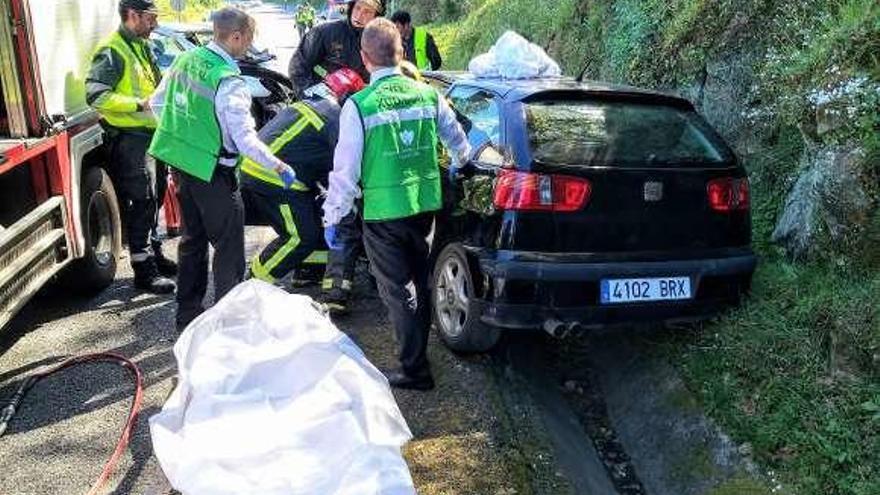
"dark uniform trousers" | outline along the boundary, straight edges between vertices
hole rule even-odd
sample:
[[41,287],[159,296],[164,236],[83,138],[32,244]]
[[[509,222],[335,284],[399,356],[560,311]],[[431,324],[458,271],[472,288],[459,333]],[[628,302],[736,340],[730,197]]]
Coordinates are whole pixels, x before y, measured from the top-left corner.
[[110,171],[122,209],[131,263],[143,261],[153,254],[161,254],[161,240],[158,234],[158,212],[167,187],[167,169],[164,164],[155,160],[146,153],[153,135],[146,131],[128,131],[107,126],[111,167]]
[[430,323],[430,294],[428,282],[429,273],[428,260],[429,248],[427,240],[434,218],[434,213],[424,213],[415,216],[389,221],[363,223],[364,243],[372,272],[376,280],[380,295],[389,312],[389,317],[395,330],[399,346],[399,358],[404,372],[412,376],[421,376],[429,369],[426,352]]
[[[304,263],[313,252],[322,248],[324,241],[319,207],[313,191],[298,191],[286,189],[245,177],[245,187],[249,196],[252,200],[247,202],[249,207],[259,209],[256,213],[270,225],[278,236],[261,251],[258,259],[262,269],[267,270],[270,276],[277,280]],[[259,268],[252,265],[252,271],[256,274]]]
[[337,239],[342,245],[342,249],[336,250],[329,250],[327,264],[322,285],[322,289],[326,291],[334,287],[348,291],[352,289],[357,260],[364,250],[360,215],[353,211],[342,218],[337,227]]
[[244,278],[245,264],[244,221],[244,207],[235,168],[218,165],[209,183],[184,173],[175,172],[182,223],[182,235],[179,243],[178,254],[179,271],[177,283],[177,324],[187,324],[204,310],[203,300],[206,293],[208,278],[208,259],[209,243],[215,250],[211,261],[214,284],[214,300],[218,301]]

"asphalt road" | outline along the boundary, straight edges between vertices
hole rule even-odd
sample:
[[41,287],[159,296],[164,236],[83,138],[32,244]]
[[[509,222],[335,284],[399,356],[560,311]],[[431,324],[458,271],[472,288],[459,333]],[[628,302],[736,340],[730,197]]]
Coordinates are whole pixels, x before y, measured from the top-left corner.
[[277,57],[268,65],[273,69],[287,76],[289,62],[299,43],[299,37],[297,32],[293,14],[284,11],[280,5],[266,3],[261,6],[249,9],[249,13],[257,20],[257,32],[254,45],[259,48],[267,48]]
[[[173,297],[135,293],[128,259],[120,259],[120,271],[111,287],[94,297],[68,293],[59,287],[50,287],[33,300],[4,330],[0,342],[0,397],[7,397],[19,379],[44,366],[56,363],[66,356],[112,350],[129,357],[143,371],[145,392],[141,414],[129,448],[108,485],[117,488],[111,493],[152,495],[167,492],[167,485],[152,451],[146,419],[159,410],[173,387],[172,379],[177,372],[171,348],[176,338]],[[125,369],[109,364],[94,364],[71,369],[37,384],[27,396],[20,411],[0,441],[0,493],[5,495],[70,494],[85,493],[102,468],[113,449],[127,416],[133,393],[133,383]],[[272,232],[264,228],[249,228],[246,241],[249,256],[266,243]],[[168,241],[165,250],[172,255],[176,252],[176,241]]]
[[[158,494],[167,492],[167,485],[152,451],[146,419],[159,410],[173,387],[172,380],[176,372],[172,349],[176,337],[173,298],[139,294],[134,291],[127,259],[121,259],[117,279],[111,287],[96,296],[69,293],[58,287],[50,287],[33,300],[0,334],[0,398],[8,396],[19,379],[42,367],[56,363],[66,356],[105,351],[114,351],[130,357],[143,371],[145,392],[141,416],[127,452],[109,483],[117,494]],[[125,369],[109,364],[95,364],[75,368],[43,381],[33,388],[0,443],[0,493],[5,495],[67,494],[84,493],[98,475],[115,445],[131,404],[133,384]],[[277,56],[272,67],[286,75],[288,62],[299,41],[292,16],[273,3],[250,9],[258,24],[257,46],[267,48]],[[267,242],[267,229],[251,228],[248,233],[248,256]],[[166,244],[167,253],[176,253],[176,242]]]

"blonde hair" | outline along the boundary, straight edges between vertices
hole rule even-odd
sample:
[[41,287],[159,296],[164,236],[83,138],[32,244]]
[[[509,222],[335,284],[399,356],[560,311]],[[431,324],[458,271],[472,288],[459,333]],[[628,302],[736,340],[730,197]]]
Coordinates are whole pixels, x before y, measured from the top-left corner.
[[363,32],[361,40],[361,48],[373,64],[378,66],[385,67],[397,66],[403,57],[403,50],[401,37],[396,25],[387,19],[379,17],[373,20],[367,25]]

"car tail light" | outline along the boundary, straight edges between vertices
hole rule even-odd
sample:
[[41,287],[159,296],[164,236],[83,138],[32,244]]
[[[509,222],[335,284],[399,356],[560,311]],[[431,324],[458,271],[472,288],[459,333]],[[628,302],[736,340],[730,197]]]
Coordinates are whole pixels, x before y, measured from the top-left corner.
[[750,198],[749,183],[747,178],[720,178],[709,181],[707,187],[707,192],[709,204],[712,209],[719,212],[726,212],[744,210],[748,210],[750,206]]
[[547,175],[523,172],[512,170],[501,170],[495,186],[494,197],[494,206],[499,209],[508,210],[574,212],[580,209],[590,200],[592,185],[587,179],[561,175]]

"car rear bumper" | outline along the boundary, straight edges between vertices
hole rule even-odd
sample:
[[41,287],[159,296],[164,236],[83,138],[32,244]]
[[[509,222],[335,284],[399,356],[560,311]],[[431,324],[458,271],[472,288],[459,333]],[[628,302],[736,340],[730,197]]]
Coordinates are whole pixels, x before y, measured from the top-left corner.
[[[642,321],[694,320],[709,318],[726,307],[738,303],[741,295],[749,289],[757,261],[751,251],[733,256],[669,261],[574,262],[555,260],[550,255],[541,261],[509,259],[496,255],[478,257],[484,291],[479,303],[483,322],[506,328],[536,328],[552,320],[570,323],[576,322],[587,328]],[[618,278],[668,277],[690,277],[693,298],[685,301],[668,301],[606,305],[600,303],[599,288],[601,280]]]

